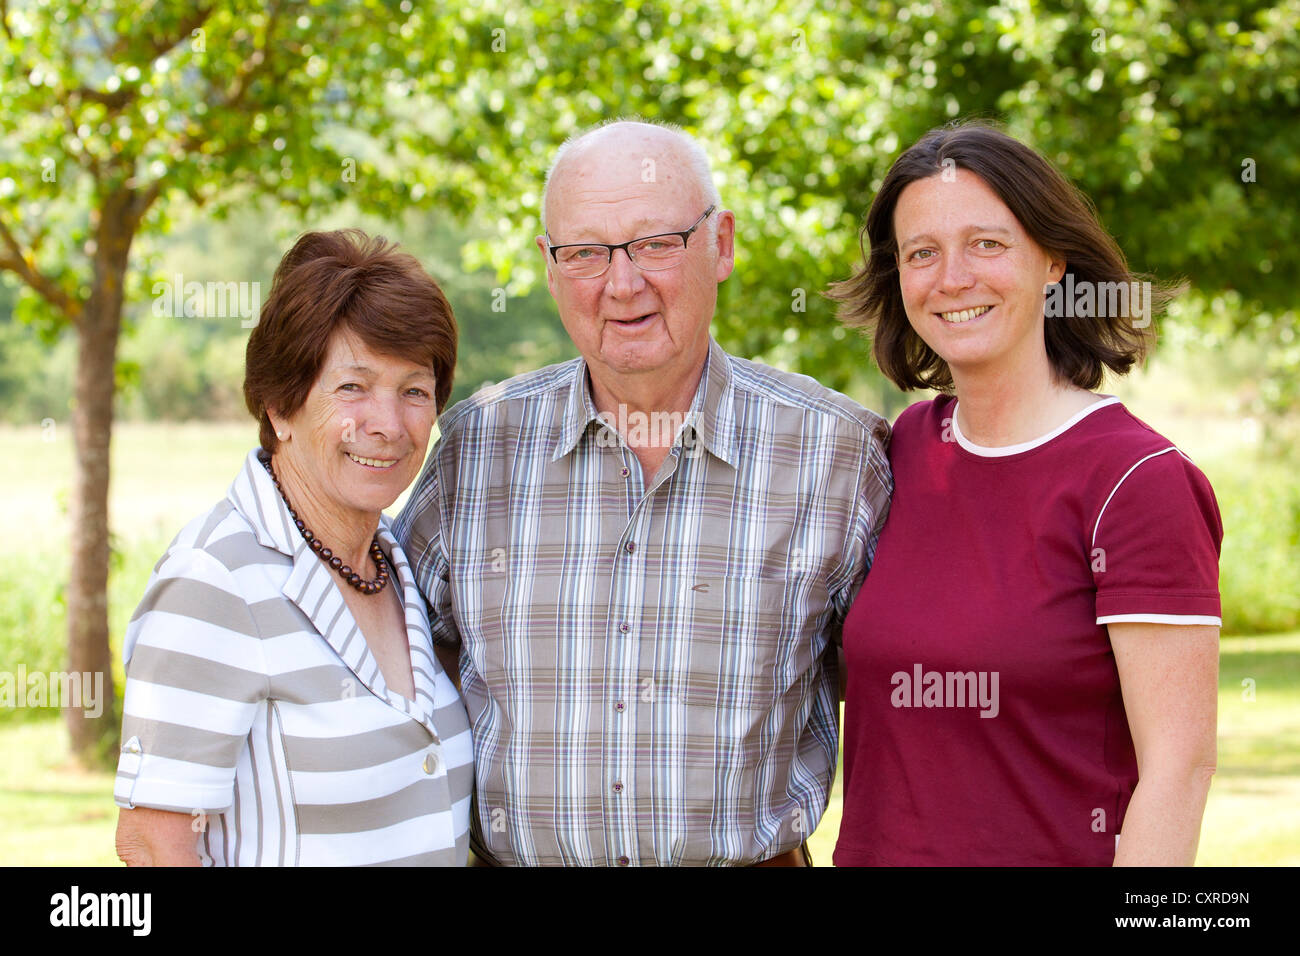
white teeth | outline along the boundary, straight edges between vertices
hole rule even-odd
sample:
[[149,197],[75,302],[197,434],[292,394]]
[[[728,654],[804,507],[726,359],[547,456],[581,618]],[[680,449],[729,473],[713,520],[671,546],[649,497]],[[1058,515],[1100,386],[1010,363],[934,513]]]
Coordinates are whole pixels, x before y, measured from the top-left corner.
[[992,306],[983,306],[956,312],[949,312],[939,313],[940,317],[946,322],[955,323],[965,322],[984,314],[992,308]]
[[385,461],[376,459],[364,458],[348,453],[349,458],[358,463],[372,467],[387,468],[396,463],[395,459]]

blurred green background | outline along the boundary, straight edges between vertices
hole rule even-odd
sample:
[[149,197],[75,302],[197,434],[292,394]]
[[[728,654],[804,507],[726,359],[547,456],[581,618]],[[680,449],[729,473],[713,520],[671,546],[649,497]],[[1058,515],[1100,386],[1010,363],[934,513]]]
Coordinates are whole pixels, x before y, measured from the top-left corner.
[[[78,516],[76,436],[112,431],[106,633],[121,689],[120,637],[156,558],[183,523],[222,496],[257,432],[241,407],[245,328],[238,314],[176,314],[159,283],[258,283],[264,297],[278,259],[302,230],[357,225],[403,243],[445,287],[463,334],[453,401],[490,382],[574,355],[546,291],[535,246],[541,182],[550,153],[569,134],[599,120],[631,114],[677,122],[703,141],[738,227],[737,269],[722,289],[713,333],[731,352],[815,376],[892,418],[910,401],[875,372],[866,341],[838,326],[823,290],[855,265],[858,225],[889,162],[927,129],[958,117],[989,117],[1045,153],[1087,192],[1137,270],[1191,285],[1161,325],[1161,344],[1143,371],[1103,386],[1192,456],[1212,480],[1224,518],[1220,770],[1210,794],[1200,864],[1300,863],[1300,451],[1300,344],[1295,287],[1300,186],[1300,3],[1007,2],[906,4],[630,2],[619,4],[477,2],[468,10],[415,2],[60,3],[10,0],[0,33],[0,371],[0,484],[10,505],[10,547],[0,559],[0,671],[67,669],[71,532]],[[75,759],[55,710],[0,707],[0,862],[113,863],[111,777],[84,747]],[[813,840],[819,861],[828,862],[840,813],[835,802]],[[110,376],[112,421],[93,400],[88,380]],[[108,253],[126,235],[129,257]]]

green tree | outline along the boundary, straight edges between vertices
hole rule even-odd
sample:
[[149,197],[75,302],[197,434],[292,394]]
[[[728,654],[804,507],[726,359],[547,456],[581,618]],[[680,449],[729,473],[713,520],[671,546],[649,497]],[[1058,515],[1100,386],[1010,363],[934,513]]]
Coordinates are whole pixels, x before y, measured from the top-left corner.
[[[522,13],[510,0],[486,0],[481,16],[499,21],[505,53],[515,64],[489,105],[504,136],[479,146],[485,163],[498,173],[498,197],[509,223],[536,223],[539,193],[517,182],[538,183],[548,150],[518,155],[518,142],[553,142],[590,123],[624,113],[677,122],[703,138],[716,160],[725,203],[738,217],[738,271],[722,289],[715,333],[740,353],[775,360],[841,388],[873,379],[864,347],[848,347],[820,290],[850,272],[858,256],[856,230],[882,177],[897,154],[932,127],[971,115],[997,120],[1050,157],[1091,196],[1136,268],[1168,278],[1187,276],[1201,293],[1238,292],[1253,335],[1262,310],[1268,334],[1283,335],[1295,324],[1293,283],[1300,261],[1295,238],[1300,221],[1300,46],[1300,3],[1046,0],[995,5],[953,2],[859,4],[851,0],[729,3],[647,0],[620,5],[539,4]],[[481,254],[528,285],[540,266],[522,228]],[[1299,363],[1278,372],[1295,379]]]
[[[21,316],[49,330],[71,326],[79,343],[71,417],[77,465],[71,504],[72,552],[67,596],[69,669],[110,674],[106,596],[109,550],[107,498],[116,360],[125,299],[146,297],[130,255],[136,237],[166,231],[169,206],[190,202],[219,215],[232,205],[266,195],[301,209],[349,199],[387,213],[420,202],[464,210],[471,199],[471,176],[452,154],[410,151],[400,122],[408,53],[423,43],[439,46],[438,24],[425,22],[410,4],[299,2],[160,2],[144,6],[133,3],[6,2],[0,7],[0,267],[19,278],[29,294],[18,304]],[[104,754],[115,735],[114,694],[109,680],[105,716],[94,721],[73,708],[66,712],[74,751],[87,759]]]

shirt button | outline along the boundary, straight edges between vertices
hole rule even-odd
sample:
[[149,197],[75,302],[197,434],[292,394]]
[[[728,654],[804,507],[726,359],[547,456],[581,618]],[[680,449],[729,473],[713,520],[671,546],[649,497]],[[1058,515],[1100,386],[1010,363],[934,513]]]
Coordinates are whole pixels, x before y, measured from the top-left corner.
[[625,545],[626,552],[630,554],[634,553],[636,546],[634,541],[628,541]]
[[435,754],[429,753],[425,758],[423,765],[424,773],[431,775],[436,774],[438,762]]
[[133,754],[138,754],[142,753],[142,747],[138,737],[132,737],[127,743],[123,749],[127,752]]
[[626,706],[623,701],[619,701],[614,704],[616,712],[621,713],[625,712]]
[[619,625],[619,629],[621,633],[627,633],[631,630],[630,625],[625,622]]
[[617,866],[627,866],[631,863],[627,856],[621,856],[617,858]]
[[621,477],[626,478],[630,476],[630,469],[625,466],[621,468],[620,473]]
[[615,782],[612,786],[613,792],[617,794],[622,792],[623,786],[621,782]]

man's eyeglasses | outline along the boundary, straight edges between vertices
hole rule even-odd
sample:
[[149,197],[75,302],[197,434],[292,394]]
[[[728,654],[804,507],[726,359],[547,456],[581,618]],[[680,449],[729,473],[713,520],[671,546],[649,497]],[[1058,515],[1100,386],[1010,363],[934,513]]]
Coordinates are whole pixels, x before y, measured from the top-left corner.
[[564,275],[573,278],[597,278],[609,269],[614,251],[623,249],[634,264],[644,271],[658,271],[673,268],[684,259],[688,239],[714,210],[717,205],[712,205],[685,231],[660,234],[636,239],[621,244],[581,243],[550,245],[548,236],[548,250]]

